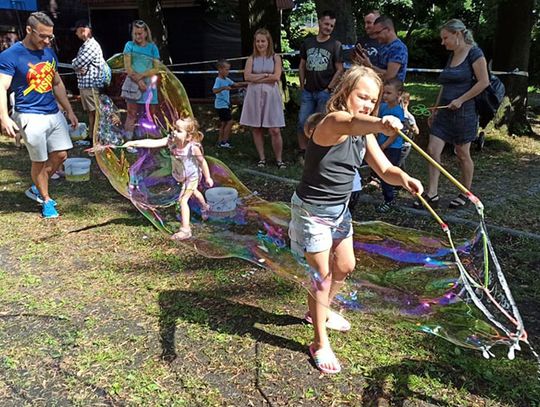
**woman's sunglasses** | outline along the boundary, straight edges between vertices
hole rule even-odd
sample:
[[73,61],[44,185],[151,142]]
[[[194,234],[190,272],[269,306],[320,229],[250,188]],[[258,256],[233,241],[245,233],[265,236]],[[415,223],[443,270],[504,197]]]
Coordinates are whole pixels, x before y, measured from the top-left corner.
[[140,28],[146,28],[147,25],[146,24],[143,20],[135,20],[133,23],[134,26]]

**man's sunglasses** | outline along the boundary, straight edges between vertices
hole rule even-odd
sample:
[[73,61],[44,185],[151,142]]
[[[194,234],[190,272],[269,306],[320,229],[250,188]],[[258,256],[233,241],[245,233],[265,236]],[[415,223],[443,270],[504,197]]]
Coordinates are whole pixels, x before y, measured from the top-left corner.
[[48,39],[49,41],[53,41],[55,39],[55,35],[48,35],[39,33],[37,30],[33,29],[32,30],[33,32],[39,36],[39,38],[43,39],[44,40]]
[[381,30],[372,32],[372,34],[378,35],[379,34],[388,29],[388,27],[383,27]]

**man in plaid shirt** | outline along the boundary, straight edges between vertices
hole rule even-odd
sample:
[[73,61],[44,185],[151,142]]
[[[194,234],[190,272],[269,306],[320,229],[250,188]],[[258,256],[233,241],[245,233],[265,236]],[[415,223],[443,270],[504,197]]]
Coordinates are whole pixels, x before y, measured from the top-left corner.
[[78,85],[80,92],[82,107],[88,113],[89,121],[89,129],[90,135],[93,135],[96,108],[94,95],[99,96],[99,89],[102,85],[103,64],[105,63],[101,47],[92,35],[92,30],[88,21],[82,20],[78,20],[74,27],[76,35],[83,43],[72,63],[74,69],[77,75]]

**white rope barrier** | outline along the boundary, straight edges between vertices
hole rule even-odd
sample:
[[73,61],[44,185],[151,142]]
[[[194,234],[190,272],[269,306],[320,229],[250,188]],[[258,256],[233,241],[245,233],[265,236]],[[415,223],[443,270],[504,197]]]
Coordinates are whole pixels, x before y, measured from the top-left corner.
[[[186,75],[215,75],[219,72],[216,70],[181,70],[179,71],[171,70],[173,74]],[[207,60],[205,61],[201,61],[181,63],[166,65],[169,69],[176,67],[209,64],[215,64],[218,60]],[[516,68],[512,71],[492,71],[490,72],[496,75],[512,75],[529,77],[529,72]],[[407,67],[407,73],[441,73],[443,69],[417,68],[411,68]],[[58,63],[58,67],[66,69],[73,69],[72,64],[62,63]],[[292,56],[299,55],[299,51],[295,51],[291,52],[278,54],[284,56]],[[236,61],[245,60],[249,57],[237,57],[233,58],[227,58],[226,61]],[[239,70],[230,70],[230,73],[237,73],[239,74],[245,71],[241,69]],[[343,49],[350,49],[355,47],[352,45],[342,45]],[[291,69],[286,72],[298,72],[298,69]],[[60,75],[73,75],[74,71],[70,73],[63,73]]]

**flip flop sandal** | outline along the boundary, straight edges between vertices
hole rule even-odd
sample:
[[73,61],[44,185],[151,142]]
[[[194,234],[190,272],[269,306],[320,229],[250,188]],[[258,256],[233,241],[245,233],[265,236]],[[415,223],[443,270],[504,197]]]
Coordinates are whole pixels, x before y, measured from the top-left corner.
[[[349,322],[340,314],[333,311],[330,311],[326,321],[326,328],[342,332],[346,332],[350,330],[351,326]],[[304,320],[310,324],[313,324],[313,321],[309,311],[305,315]]]
[[184,240],[188,239],[192,237],[192,234],[191,229],[185,229],[181,228],[178,232],[172,235],[171,238],[173,240]]
[[[322,372],[328,374],[335,374],[341,372],[341,367],[335,355],[330,347],[323,348],[316,350],[313,343],[309,347],[310,354],[314,362],[316,367]],[[328,364],[332,364],[337,367],[333,369],[327,368],[323,366]]]
[[449,203],[449,208],[454,209],[463,208],[467,206],[468,206],[469,202],[470,202],[467,196],[461,193]]
[[[425,192],[422,196],[427,202],[431,207],[435,209],[438,208],[439,202],[439,198],[438,194],[435,195],[431,197],[428,196]],[[424,209],[424,207],[422,203],[419,199],[416,199],[413,204],[413,207],[417,209]]]

